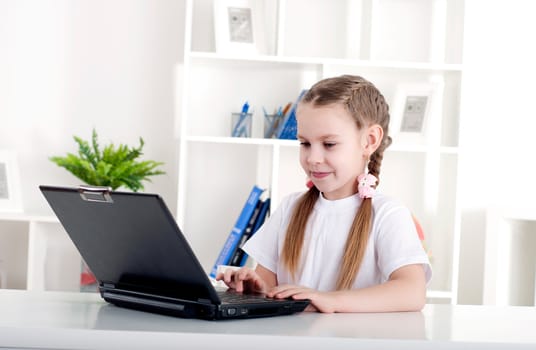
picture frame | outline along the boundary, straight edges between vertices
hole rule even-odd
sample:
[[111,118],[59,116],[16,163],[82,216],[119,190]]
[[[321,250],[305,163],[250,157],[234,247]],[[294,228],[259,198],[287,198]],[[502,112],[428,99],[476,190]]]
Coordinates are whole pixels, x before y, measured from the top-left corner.
[[440,113],[440,98],[442,89],[440,83],[414,83],[412,84],[399,84],[396,89],[395,96],[392,105],[391,111],[390,134],[396,144],[411,145],[430,145],[435,142],[440,143],[438,120]]
[[258,7],[258,1],[250,0],[214,0],[214,28],[216,52],[219,54],[248,54],[253,55],[263,53],[264,41],[264,36],[261,24],[260,10]]
[[0,150],[0,212],[22,212],[22,207],[21,192],[19,172],[16,153],[13,151]]

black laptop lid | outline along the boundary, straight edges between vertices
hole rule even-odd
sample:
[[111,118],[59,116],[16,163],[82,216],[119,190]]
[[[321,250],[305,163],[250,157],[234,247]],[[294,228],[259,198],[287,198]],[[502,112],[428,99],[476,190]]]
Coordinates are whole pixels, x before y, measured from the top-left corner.
[[97,191],[86,188],[70,188],[51,186],[39,186],[42,192],[82,256],[100,283],[114,284],[117,289],[125,289],[191,300],[207,299],[219,304],[219,300],[209,280],[161,197],[155,194],[121,192]]

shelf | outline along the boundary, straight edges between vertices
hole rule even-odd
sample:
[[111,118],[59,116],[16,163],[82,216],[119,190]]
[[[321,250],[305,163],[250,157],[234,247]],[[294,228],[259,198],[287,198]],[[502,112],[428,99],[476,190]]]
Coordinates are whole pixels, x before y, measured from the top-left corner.
[[59,220],[54,216],[36,215],[20,213],[0,213],[0,221],[9,221],[32,222],[40,222],[59,223]]
[[455,155],[459,153],[459,149],[456,147],[445,146],[435,147],[431,147],[424,145],[408,145],[392,144],[387,150],[387,152],[403,152],[426,153],[452,154]]
[[[201,136],[189,136],[186,138],[188,142],[209,143],[234,144],[261,145],[272,145],[296,147],[299,147],[299,142],[295,140],[267,139],[259,138],[247,138],[225,137]],[[456,155],[459,151],[457,147],[434,147],[432,148],[425,145],[392,145],[386,150],[389,152],[401,152],[424,153],[429,153],[452,154]]]
[[453,295],[453,293],[449,291],[448,291],[428,290],[426,294],[427,298],[447,299],[451,299]]
[[187,139],[188,142],[211,143],[232,144],[264,145],[296,146],[300,146],[297,140],[266,139],[262,138],[250,138],[228,137],[197,136],[188,136]]
[[317,65],[334,65],[373,68],[382,68],[416,70],[435,71],[444,71],[461,72],[463,68],[461,64],[447,64],[423,62],[385,61],[360,60],[348,59],[326,58],[295,57],[267,55],[251,55],[245,56],[241,55],[221,54],[210,52],[190,52],[189,57],[193,59],[212,61],[232,61],[272,63],[279,63],[302,64],[308,65],[312,64]]

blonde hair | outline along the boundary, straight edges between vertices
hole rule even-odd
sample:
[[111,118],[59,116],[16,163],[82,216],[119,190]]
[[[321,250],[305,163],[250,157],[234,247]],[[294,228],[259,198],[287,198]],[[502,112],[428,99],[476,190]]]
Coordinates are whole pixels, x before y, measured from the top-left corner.
[[[346,107],[360,129],[367,126],[378,124],[384,131],[382,140],[378,148],[370,157],[368,164],[368,172],[373,175],[379,180],[380,169],[385,149],[391,144],[392,140],[388,134],[389,118],[389,108],[382,94],[372,83],[359,76],[344,75],[337,77],[325,79],[315,84],[304,96],[300,104],[310,103],[316,106],[323,106],[333,104],[341,104]],[[372,199],[368,198],[363,200],[361,205],[353,221],[346,243],[341,267],[336,286],[337,290],[350,289],[354,282],[360,267],[365,252],[372,223]],[[307,222],[319,195],[318,189],[313,186],[298,201],[293,211],[287,230],[282,253],[282,262],[294,277],[298,269]]]

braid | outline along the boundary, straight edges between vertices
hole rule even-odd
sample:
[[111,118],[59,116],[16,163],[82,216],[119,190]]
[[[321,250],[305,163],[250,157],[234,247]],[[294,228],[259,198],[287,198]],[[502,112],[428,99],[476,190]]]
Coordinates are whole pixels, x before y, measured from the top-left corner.
[[[376,124],[380,126],[383,130],[384,134],[379,146],[371,155],[368,164],[368,172],[373,175],[378,179],[377,186],[380,180],[380,171],[385,149],[391,144],[392,140],[388,134],[389,120],[389,108],[383,96],[373,84],[360,77],[355,77],[347,76],[352,82],[352,86],[349,98],[345,100],[346,106],[353,117],[359,129]],[[347,240],[341,266],[341,271],[337,283],[337,290],[350,289],[354,283],[358,273],[365,254],[372,225],[373,213],[372,199],[366,198],[362,202],[352,224]]]
[[382,140],[380,145],[376,151],[371,155],[368,165],[368,172],[373,175],[378,179],[376,186],[380,184],[380,170],[383,159],[385,149],[392,143],[392,139],[389,135]]
[[281,257],[283,263],[290,272],[293,278],[294,278],[299,266],[307,221],[314,208],[314,206],[319,196],[319,192],[317,188],[313,186],[299,199],[293,211],[291,219],[288,226]]

